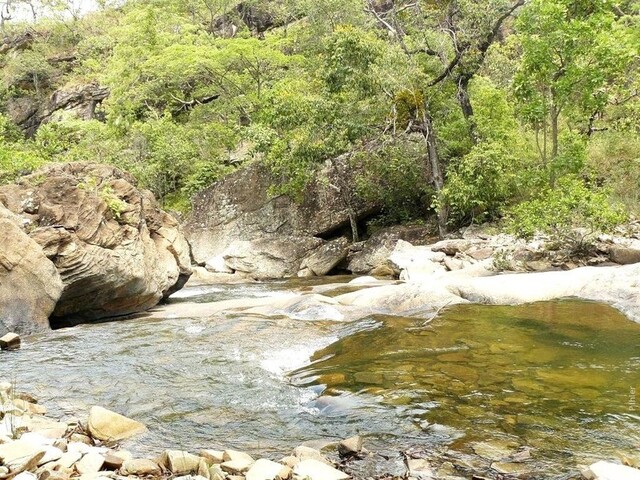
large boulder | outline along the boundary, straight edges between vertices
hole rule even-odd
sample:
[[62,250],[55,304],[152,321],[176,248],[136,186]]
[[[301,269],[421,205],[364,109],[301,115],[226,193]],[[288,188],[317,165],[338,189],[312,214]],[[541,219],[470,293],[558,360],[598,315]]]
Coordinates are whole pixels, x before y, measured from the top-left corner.
[[231,244],[222,255],[224,259],[226,266],[235,271],[247,274],[256,279],[275,279],[295,276],[300,269],[305,258],[309,256],[324,243],[321,239],[313,237],[272,236],[250,241],[237,240]]
[[191,244],[194,258],[197,263],[205,264],[210,258],[220,256],[235,241],[249,241],[274,236],[317,237],[326,238],[337,237],[342,229],[349,229],[350,215],[356,219],[362,219],[376,212],[379,206],[358,199],[348,187],[354,184],[357,173],[344,168],[343,164],[337,161],[327,162],[303,193],[300,202],[283,195],[271,196],[269,190],[276,180],[267,168],[259,163],[254,163],[222,179],[193,198],[193,211],[185,226],[186,233]]
[[24,231],[32,241],[39,245],[43,254],[56,267],[64,288],[52,314],[52,320],[62,317],[80,321],[123,315],[150,308],[163,298],[182,286],[191,274],[189,248],[177,222],[160,209],[150,193],[138,190],[131,176],[111,166],[86,163],[53,164],[21,179],[17,184],[0,187],[0,203],[17,215]]
[[63,289],[62,281],[54,265],[44,254],[41,247],[20,228],[19,219],[0,204],[0,337],[9,331],[25,334],[48,329],[49,325],[48,317],[53,311]]

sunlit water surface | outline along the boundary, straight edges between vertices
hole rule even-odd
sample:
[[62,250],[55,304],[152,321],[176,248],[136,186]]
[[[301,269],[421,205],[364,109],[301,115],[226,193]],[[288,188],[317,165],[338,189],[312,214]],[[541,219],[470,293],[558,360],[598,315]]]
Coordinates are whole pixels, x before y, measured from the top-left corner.
[[[416,446],[435,450],[450,449],[468,455],[474,442],[500,439],[532,448],[531,478],[564,478],[581,463],[637,451],[640,444],[640,327],[606,305],[574,301],[562,301],[514,307],[456,306],[427,324],[423,319],[381,316],[348,323],[220,314],[206,319],[179,318],[160,320],[150,317],[74,327],[26,339],[21,350],[0,355],[0,377],[11,377],[21,389],[33,392],[58,417],[82,416],[92,404],[102,405],[144,422],[150,431],[127,445],[138,452],[155,454],[167,447],[188,449],[232,447],[278,457],[302,442],[364,434],[369,449],[399,450]],[[261,284],[205,287],[183,291],[174,301],[210,302],[232,298],[276,296],[299,287],[299,283],[274,282]]]

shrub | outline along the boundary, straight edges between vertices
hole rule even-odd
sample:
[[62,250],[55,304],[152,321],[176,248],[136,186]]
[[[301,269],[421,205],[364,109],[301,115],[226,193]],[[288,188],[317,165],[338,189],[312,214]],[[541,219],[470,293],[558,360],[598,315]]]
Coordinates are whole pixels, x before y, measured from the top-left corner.
[[[545,188],[534,198],[519,204],[511,209],[508,216],[508,227],[511,232],[519,237],[530,238],[537,233],[550,234],[560,241],[575,242],[576,238],[574,230],[577,226],[586,229],[586,236],[591,236],[597,232],[604,232],[609,231],[626,220],[627,216],[622,205],[610,202],[610,190],[596,187],[575,176],[566,176],[558,179],[554,188]],[[585,234],[580,234],[580,241],[585,241]]]

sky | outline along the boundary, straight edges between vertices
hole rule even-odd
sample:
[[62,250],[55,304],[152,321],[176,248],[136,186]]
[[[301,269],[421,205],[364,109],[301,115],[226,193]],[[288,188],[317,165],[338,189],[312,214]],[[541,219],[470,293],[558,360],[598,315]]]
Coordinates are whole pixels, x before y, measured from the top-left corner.
[[[67,6],[68,10],[65,12],[63,7],[56,15],[71,16],[71,12],[77,15],[81,15],[97,9],[99,4],[94,0],[61,0],[58,2],[62,7]],[[12,21],[33,21],[33,14],[31,8],[23,2],[13,0],[11,9]],[[36,13],[39,18],[45,16],[49,16],[52,14],[41,7],[38,1],[34,0],[36,7]],[[6,0],[0,0],[0,9],[4,12],[6,8]]]

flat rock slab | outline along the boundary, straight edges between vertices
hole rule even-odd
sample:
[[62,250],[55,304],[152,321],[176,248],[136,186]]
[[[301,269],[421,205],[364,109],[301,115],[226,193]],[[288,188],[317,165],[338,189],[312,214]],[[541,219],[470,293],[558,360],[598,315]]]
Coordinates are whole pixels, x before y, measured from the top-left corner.
[[166,450],[162,456],[162,461],[171,472],[177,475],[182,475],[190,473],[197,473],[200,467],[200,463],[205,461],[200,457],[185,451],[173,450]]
[[635,468],[604,461],[600,461],[593,464],[582,474],[587,480],[640,480],[640,470]]
[[232,460],[224,462],[220,465],[221,469],[226,472],[232,474],[242,474],[246,472],[250,469],[254,462],[243,459],[238,460]]
[[296,465],[293,470],[293,476],[294,480],[341,480],[350,479],[349,475],[319,461],[312,459],[306,459]]
[[101,440],[122,440],[146,431],[146,427],[141,423],[99,406],[95,406],[90,409],[88,424],[89,430],[92,436]]
[[258,459],[245,474],[246,480],[278,480],[288,478],[290,472],[290,468],[281,464],[272,461],[267,459]]
[[161,474],[161,469],[159,465],[155,462],[151,460],[147,459],[132,459],[124,462],[122,468],[126,475],[147,476],[145,475],[158,476]]
[[76,462],[76,469],[81,475],[86,474],[99,472],[102,467],[104,463],[104,457],[98,453],[94,452],[90,452],[83,456],[80,461]]

